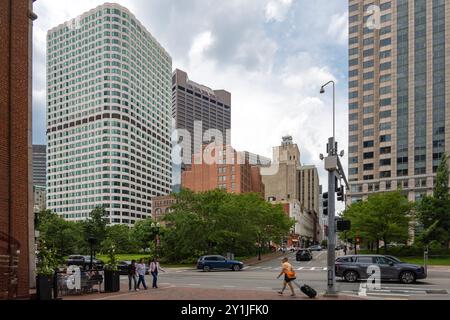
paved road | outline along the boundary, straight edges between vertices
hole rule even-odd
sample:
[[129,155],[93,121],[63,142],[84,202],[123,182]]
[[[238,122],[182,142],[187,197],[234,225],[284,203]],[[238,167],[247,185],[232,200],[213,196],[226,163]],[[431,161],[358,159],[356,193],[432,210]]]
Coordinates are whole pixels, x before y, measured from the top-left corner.
[[[249,290],[265,292],[271,292],[275,295],[281,289],[282,281],[275,279],[281,270],[281,262],[279,258],[258,264],[245,267],[243,271],[238,272],[226,271],[217,271],[205,272],[193,269],[168,269],[166,273],[160,273],[159,284],[166,287],[201,288],[235,290]],[[393,282],[382,283],[382,290],[365,292],[365,297],[369,299],[450,299],[450,272],[443,270],[430,270],[428,278],[413,285],[405,285]],[[313,253],[313,260],[309,262],[296,262],[294,254],[288,254],[289,259],[297,273],[297,282],[301,284],[305,283],[313,287],[322,295],[326,290],[327,279],[326,262],[327,256],[325,251]],[[337,290],[346,295],[357,296],[364,292],[360,290],[361,283],[350,284],[337,279]],[[127,282],[127,278],[122,276],[123,286]],[[147,283],[151,283],[151,277],[147,277]]]

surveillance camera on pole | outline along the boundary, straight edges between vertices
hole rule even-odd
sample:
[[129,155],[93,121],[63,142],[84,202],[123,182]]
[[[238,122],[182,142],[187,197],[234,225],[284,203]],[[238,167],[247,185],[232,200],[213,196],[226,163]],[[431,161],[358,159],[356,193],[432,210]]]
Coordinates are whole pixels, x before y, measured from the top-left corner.
[[336,296],[337,292],[335,286],[335,257],[336,237],[335,214],[335,201],[336,191],[338,194],[338,200],[343,199],[343,192],[344,188],[342,186],[337,190],[338,181],[344,180],[345,184],[348,185],[342,165],[339,158],[344,156],[344,152],[340,152],[338,156],[338,145],[335,138],[335,81],[330,81],[322,86],[320,92],[321,94],[325,93],[325,87],[330,84],[333,84],[333,137],[329,138],[327,149],[328,156],[324,160],[325,164],[325,168],[328,172],[328,199],[327,203],[328,205],[327,209],[328,215],[328,248],[327,271],[328,269],[327,278],[327,289],[326,296]]

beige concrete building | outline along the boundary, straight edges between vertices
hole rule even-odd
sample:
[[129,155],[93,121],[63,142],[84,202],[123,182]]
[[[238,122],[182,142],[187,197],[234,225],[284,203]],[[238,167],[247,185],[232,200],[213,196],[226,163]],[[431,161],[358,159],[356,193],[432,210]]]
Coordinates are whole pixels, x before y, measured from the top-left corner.
[[349,0],[349,172],[350,192],[347,198],[349,203],[366,199],[370,193],[395,190],[400,186],[411,201],[417,200],[425,194],[432,192],[437,167],[442,154],[450,151],[450,125],[450,43],[448,35],[450,31],[450,2],[442,0],[421,0],[409,1],[405,0],[379,1]]
[[273,152],[273,166],[278,166],[278,170],[276,174],[262,176],[263,183],[265,187],[265,199],[273,203],[282,204],[285,212],[296,221],[290,241],[296,240],[298,246],[306,246],[313,242],[317,242],[320,238],[321,228],[319,222],[320,213],[319,210],[319,180],[316,166],[302,166],[300,160],[300,151],[297,145],[293,143],[292,137],[288,136],[283,138],[281,146],[274,147]]

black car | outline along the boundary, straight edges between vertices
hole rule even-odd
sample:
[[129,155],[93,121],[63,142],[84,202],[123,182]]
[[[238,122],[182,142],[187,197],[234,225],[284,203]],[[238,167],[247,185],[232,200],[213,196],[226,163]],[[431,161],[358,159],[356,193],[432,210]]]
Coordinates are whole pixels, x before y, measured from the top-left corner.
[[296,253],[296,261],[311,261],[313,257],[311,251],[308,249],[299,249]]
[[118,264],[118,268],[121,275],[127,275],[128,273],[128,269],[131,264],[131,261],[119,261]]
[[226,269],[235,271],[239,271],[243,269],[244,265],[242,262],[235,260],[227,260],[225,257],[217,255],[211,255],[209,256],[203,256],[198,259],[197,265],[197,269],[200,269],[204,271],[209,271],[213,269]]
[[[78,266],[85,270],[89,270],[91,263],[90,256],[76,255],[71,255],[70,257],[69,255],[67,262],[67,266],[69,266],[73,265]],[[93,258],[93,261],[92,265],[99,270],[103,270],[104,268],[104,262],[98,259]]]
[[423,266],[405,263],[394,257],[381,255],[348,255],[336,259],[335,268],[335,273],[337,277],[341,277],[348,282],[355,282],[361,279],[366,279],[370,276],[367,269],[371,266],[375,266],[379,267],[381,274],[381,280],[390,280],[399,281],[405,284],[412,284],[418,279],[425,279],[427,276]]

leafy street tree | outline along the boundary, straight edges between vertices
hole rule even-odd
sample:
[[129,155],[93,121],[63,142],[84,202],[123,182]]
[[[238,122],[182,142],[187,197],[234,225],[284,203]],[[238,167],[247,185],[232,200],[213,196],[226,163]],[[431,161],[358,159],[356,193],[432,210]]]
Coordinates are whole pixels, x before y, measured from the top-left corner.
[[90,213],[89,218],[84,222],[84,230],[86,242],[90,237],[94,237],[98,244],[105,240],[106,236],[106,228],[108,223],[106,216],[107,216],[106,211],[103,207],[97,207]]
[[424,228],[424,232],[420,237],[421,242],[428,244],[432,241],[437,241],[444,247],[448,248],[450,244],[450,199],[448,191],[449,172],[448,163],[448,156],[444,154],[441,159],[440,163],[437,170],[435,188],[432,196],[425,196],[417,204],[416,208],[418,217]]
[[143,250],[145,250],[151,247],[154,240],[154,231],[151,226],[153,221],[151,219],[147,219],[136,222],[133,229],[130,232],[131,240],[136,248]]
[[368,242],[371,243],[375,242],[377,251],[379,254],[379,244],[381,239],[384,243],[384,250],[387,254],[387,244],[392,241],[401,242],[406,242],[408,238],[409,224],[411,217],[411,212],[412,206],[404,195],[399,191],[394,192],[373,194],[367,201],[352,204],[344,213],[344,219],[351,221],[352,229],[348,234],[352,237],[358,236]]
[[37,228],[40,232],[39,241],[45,243],[47,248],[55,253],[57,259],[62,260],[64,256],[72,254],[76,252],[80,252],[85,250],[85,243],[83,233],[83,226],[79,223],[67,221],[49,210],[39,212],[38,217],[39,224]]
[[285,214],[280,206],[274,206],[266,202],[257,194],[230,194],[220,190],[215,190],[197,194],[187,190],[183,190],[176,196],[177,202],[172,208],[172,212],[166,215],[165,220],[167,228],[162,237],[162,243],[166,258],[173,261],[181,261],[205,254],[223,254],[227,252],[233,252],[238,255],[254,254],[256,241],[260,232],[266,241],[277,241],[288,233],[293,223]]
[[106,243],[107,240],[111,240],[115,246],[115,251],[118,253],[128,253],[137,252],[136,243],[132,240],[131,236],[131,232],[128,226],[124,225],[114,225],[106,228],[106,239],[102,243],[102,251],[106,250],[105,249],[105,244],[109,248],[111,243]]

